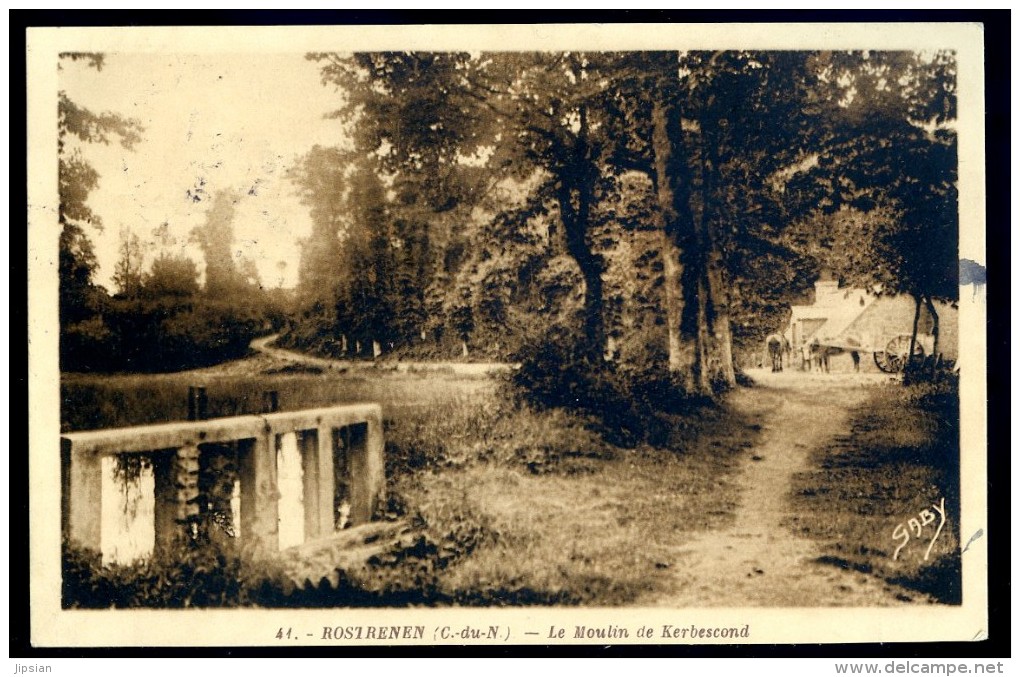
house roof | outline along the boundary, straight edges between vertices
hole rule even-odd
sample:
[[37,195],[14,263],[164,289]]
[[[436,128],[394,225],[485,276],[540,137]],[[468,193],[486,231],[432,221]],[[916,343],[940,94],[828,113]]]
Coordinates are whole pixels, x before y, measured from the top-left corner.
[[818,282],[816,286],[815,304],[792,306],[791,325],[800,320],[825,320],[822,324],[809,334],[802,337],[802,341],[812,341],[816,338],[822,343],[836,341],[840,338],[851,324],[875,302],[876,298],[862,289],[850,288],[839,288],[837,282]]

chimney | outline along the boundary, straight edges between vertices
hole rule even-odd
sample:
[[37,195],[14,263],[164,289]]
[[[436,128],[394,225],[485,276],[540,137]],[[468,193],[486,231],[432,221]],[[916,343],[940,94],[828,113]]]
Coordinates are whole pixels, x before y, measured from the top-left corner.
[[815,284],[815,304],[825,304],[836,297],[839,293],[839,283],[829,268],[822,268],[819,277]]

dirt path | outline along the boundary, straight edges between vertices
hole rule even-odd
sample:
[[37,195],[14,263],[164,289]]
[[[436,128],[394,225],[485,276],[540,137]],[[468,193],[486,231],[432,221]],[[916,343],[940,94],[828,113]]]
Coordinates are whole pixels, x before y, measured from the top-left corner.
[[279,335],[270,335],[253,340],[250,347],[255,351],[288,362],[315,366],[325,369],[388,369],[402,372],[411,371],[440,371],[465,376],[482,376],[511,369],[512,365],[504,363],[430,362],[401,361],[382,359],[374,361],[329,359],[317,357],[277,347],[273,344]]
[[847,430],[848,409],[865,400],[870,389],[888,377],[866,374],[804,374],[797,372],[774,374],[762,370],[752,375],[761,387],[735,392],[733,402],[736,407],[747,406],[753,397],[760,409],[762,398],[769,398],[770,412],[763,423],[763,438],[736,477],[742,495],[734,524],[728,530],[701,534],[677,548],[671,570],[675,572],[671,591],[648,596],[644,604],[670,607],[729,606],[848,606],[901,604],[895,595],[900,591],[872,577],[815,562],[821,553],[818,543],[798,537],[784,524],[789,513],[788,498],[793,474],[807,469],[811,452]]

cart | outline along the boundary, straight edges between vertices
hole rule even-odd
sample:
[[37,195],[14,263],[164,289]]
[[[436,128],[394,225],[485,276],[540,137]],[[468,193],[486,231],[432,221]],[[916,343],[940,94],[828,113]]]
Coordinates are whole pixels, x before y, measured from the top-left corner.
[[[831,354],[838,354],[844,352],[872,353],[876,366],[885,373],[901,373],[906,367],[910,350],[911,334],[898,333],[900,334],[884,334],[871,341],[859,341],[852,337],[841,337],[835,340],[818,340],[818,346],[824,349]],[[931,352],[934,345],[933,335],[919,333],[916,338],[914,353],[915,359],[922,359]]]

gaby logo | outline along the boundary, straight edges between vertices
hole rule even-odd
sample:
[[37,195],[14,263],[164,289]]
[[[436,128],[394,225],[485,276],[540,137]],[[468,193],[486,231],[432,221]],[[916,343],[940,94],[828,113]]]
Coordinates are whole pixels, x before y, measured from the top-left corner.
[[925,528],[936,521],[935,512],[939,517],[939,522],[931,539],[923,559],[927,560],[934,544],[938,538],[946,522],[945,509],[945,499],[941,498],[938,504],[932,504],[933,512],[927,508],[920,511],[917,518],[913,517],[896,525],[891,536],[894,540],[901,541],[894,551],[893,560],[897,559],[901,550],[910,542],[911,538],[921,538]]

